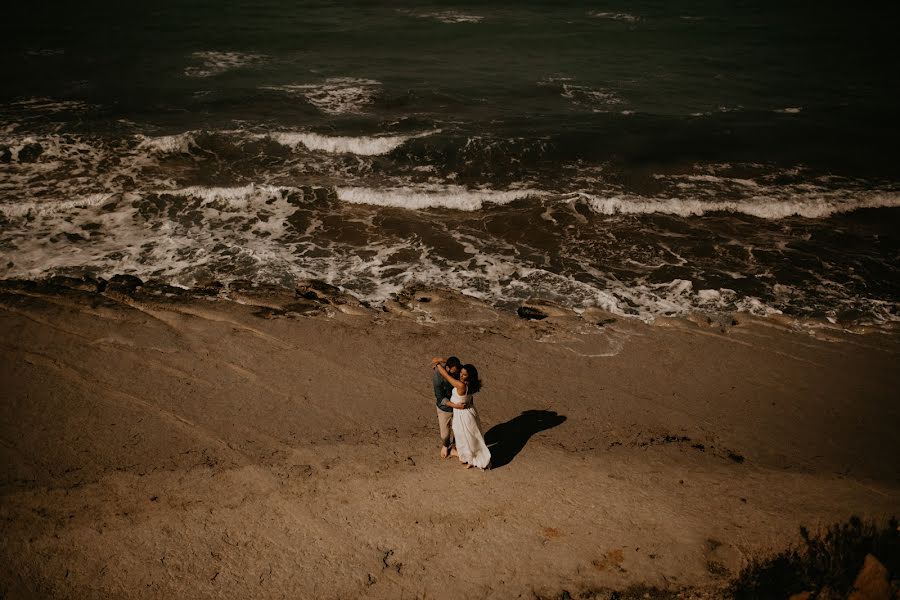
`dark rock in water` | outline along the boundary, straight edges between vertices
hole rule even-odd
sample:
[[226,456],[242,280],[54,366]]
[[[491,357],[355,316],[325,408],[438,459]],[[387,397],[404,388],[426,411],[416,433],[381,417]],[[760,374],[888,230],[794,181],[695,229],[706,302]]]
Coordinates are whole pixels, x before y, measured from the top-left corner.
[[88,292],[95,292],[97,289],[97,281],[86,278],[80,278],[65,276],[52,276],[47,280],[50,285]]
[[38,143],[30,143],[21,148],[18,153],[18,161],[28,163],[36,161],[39,156],[43,153],[43,147]]
[[237,291],[244,292],[248,290],[254,290],[255,288],[254,282],[252,280],[244,279],[236,279],[238,280],[231,281],[228,286],[229,290],[233,291]]
[[12,160],[12,153],[9,147],[5,145],[0,145],[0,162],[6,163],[10,163]]
[[137,277],[130,275],[119,274],[112,277],[108,282],[106,286],[106,291],[109,291],[121,293],[128,295],[132,295],[137,288],[143,286],[143,281]]
[[521,318],[529,320],[540,320],[544,319],[548,317],[548,315],[542,311],[536,308],[527,306],[522,306],[517,309],[517,315]]
[[85,238],[79,234],[66,232],[65,237],[69,240],[67,241],[74,242],[85,241]]
[[863,311],[856,309],[841,310],[836,316],[837,317],[837,321],[841,326],[850,327],[862,320],[866,315]]
[[39,283],[31,280],[3,279],[5,280],[0,280],[0,290],[25,291],[32,291],[38,289]]
[[192,295],[192,290],[173,286],[158,280],[148,280],[140,289],[138,293],[142,298],[151,298],[156,301],[162,301],[167,300],[178,301],[190,298]]
[[342,295],[341,290],[335,286],[317,280],[313,280],[297,287],[295,293],[296,297],[308,300],[325,301],[339,299]]
[[422,297],[417,298],[417,301],[421,303],[427,303],[431,301],[431,298],[430,298],[426,296],[422,296]]
[[275,284],[254,282],[252,280],[241,279],[232,281],[228,285],[229,292],[235,292],[249,297],[262,298],[273,298],[283,296],[289,296],[290,292],[283,286]]
[[223,283],[214,280],[191,288],[190,293],[195,296],[208,297],[218,296],[225,287]]

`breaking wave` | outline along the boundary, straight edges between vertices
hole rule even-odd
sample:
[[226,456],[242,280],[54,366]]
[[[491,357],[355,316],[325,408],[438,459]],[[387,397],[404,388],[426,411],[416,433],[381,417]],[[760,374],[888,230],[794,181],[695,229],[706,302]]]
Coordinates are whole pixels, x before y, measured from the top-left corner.
[[374,156],[387,154],[399,147],[409,140],[415,138],[429,136],[432,132],[413,135],[357,136],[329,136],[308,132],[274,132],[267,136],[280,144],[291,147],[301,145],[310,150],[334,153],[348,153],[363,156]]
[[535,190],[516,190],[508,191],[486,190],[470,190],[461,186],[441,185],[431,185],[418,188],[404,188],[382,189],[359,187],[337,187],[336,192],[339,200],[350,203],[418,210],[433,208],[444,208],[465,211],[474,211],[482,209],[485,204],[503,205],[519,199],[542,194]]
[[184,74],[190,77],[205,78],[219,75],[230,70],[241,68],[260,62],[269,57],[261,54],[234,52],[203,51],[192,53],[192,58],[201,64],[184,68]]
[[260,89],[272,90],[301,96],[308,102],[324,113],[334,115],[351,113],[361,113],[370,104],[374,101],[381,88],[381,83],[375,80],[362,78],[341,77],[326,79],[323,83],[305,84],[292,84],[277,86],[264,86]]

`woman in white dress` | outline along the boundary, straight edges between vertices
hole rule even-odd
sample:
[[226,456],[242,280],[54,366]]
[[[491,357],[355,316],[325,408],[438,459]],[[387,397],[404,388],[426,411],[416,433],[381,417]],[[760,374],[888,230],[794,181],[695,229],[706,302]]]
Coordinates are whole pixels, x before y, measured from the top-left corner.
[[455,439],[456,450],[450,454],[458,456],[459,460],[468,468],[477,467],[483,470],[490,467],[491,454],[485,442],[478,414],[474,406],[473,397],[481,388],[481,383],[476,368],[470,364],[463,365],[459,373],[459,379],[455,379],[446,370],[442,360],[437,359],[433,362],[440,373],[453,387],[450,400],[446,405],[453,408],[452,428]]

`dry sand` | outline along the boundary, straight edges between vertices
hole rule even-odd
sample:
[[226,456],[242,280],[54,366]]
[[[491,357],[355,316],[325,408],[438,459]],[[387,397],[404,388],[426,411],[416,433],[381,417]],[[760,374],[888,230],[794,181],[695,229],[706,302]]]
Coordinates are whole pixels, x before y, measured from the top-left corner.
[[[310,288],[303,297],[250,287],[230,293],[231,301],[143,288],[132,292],[127,282],[98,294],[88,285],[0,284],[0,328],[2,335],[0,598],[506,598],[581,594],[642,584],[668,589],[721,587],[749,559],[797,540],[798,526],[823,527],[851,516],[885,517],[900,508],[900,410],[897,406],[899,335],[797,332],[776,321],[740,317],[733,327],[673,321],[649,325],[590,311],[580,316],[558,311],[543,321],[528,321],[443,291],[420,292],[378,311]],[[498,466],[483,473],[440,458],[428,360],[451,353],[479,366],[487,387],[475,398]]]

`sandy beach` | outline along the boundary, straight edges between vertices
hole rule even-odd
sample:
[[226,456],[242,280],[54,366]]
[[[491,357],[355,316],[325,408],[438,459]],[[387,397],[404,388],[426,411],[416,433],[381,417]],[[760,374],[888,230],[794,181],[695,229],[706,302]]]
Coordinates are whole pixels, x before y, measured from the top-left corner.
[[[749,560],[797,541],[798,527],[820,528],[853,516],[888,517],[900,507],[898,335],[806,328],[738,315],[732,322],[663,321],[651,325],[589,310],[580,315],[543,306],[549,318],[530,321],[442,290],[416,290],[382,308],[368,308],[319,284],[289,291],[258,287],[181,291],[119,279],[98,292],[94,284],[75,280],[1,284],[2,386],[0,596],[7,598],[476,598],[585,597],[636,586],[715,595]],[[486,387],[476,398],[496,468],[483,472],[441,458],[428,360],[451,353],[479,366]]]

